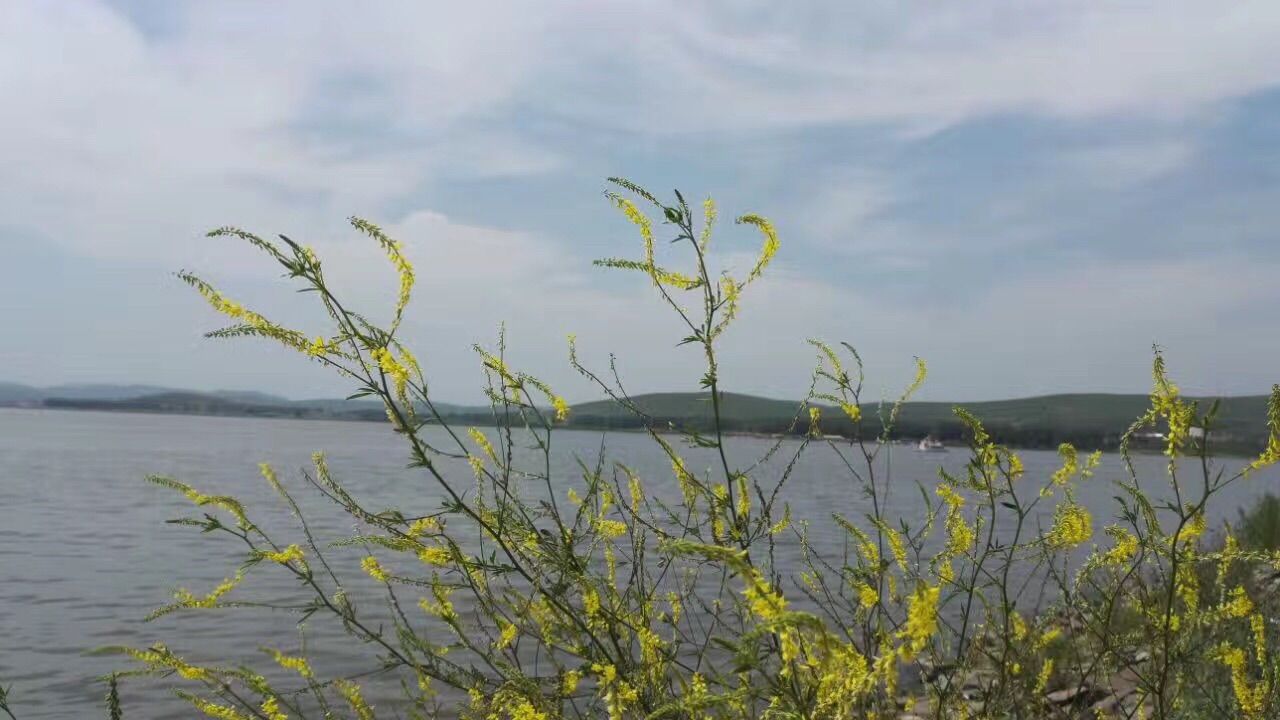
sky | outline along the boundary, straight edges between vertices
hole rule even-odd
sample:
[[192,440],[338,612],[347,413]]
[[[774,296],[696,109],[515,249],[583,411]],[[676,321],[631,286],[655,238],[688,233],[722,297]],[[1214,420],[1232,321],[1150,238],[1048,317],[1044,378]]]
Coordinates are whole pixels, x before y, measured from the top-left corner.
[[[1190,393],[1261,394],[1280,378],[1280,6],[1273,2],[828,2],[235,2],[7,0],[0,8],[0,382],[110,382],[267,391],[297,398],[342,395],[349,385],[291,352],[259,342],[203,339],[219,320],[173,273],[192,269],[239,301],[312,334],[324,332],[323,317],[259,253],[203,232],[229,223],[269,237],[282,232],[317,249],[338,292],[375,318],[388,318],[396,279],[376,247],[345,224],[351,214],[375,220],[402,242],[419,273],[403,335],[425,365],[433,396],[448,403],[479,401],[483,377],[472,344],[492,345],[504,323],[512,364],[546,380],[573,402],[599,396],[567,363],[566,334],[575,333],[583,362],[605,371],[612,353],[630,392],[697,390],[701,359],[644,278],[592,267],[593,258],[640,256],[640,238],[604,197],[607,176],[623,175],[660,193],[717,198],[723,219],[753,211],[772,219],[783,242],[777,260],[743,299],[741,317],[722,339],[722,387],[776,397],[799,397],[809,385],[813,337],[856,345],[866,363],[868,398],[893,396],[911,377],[915,355],[930,363],[924,399],[964,401],[1064,392],[1146,392],[1153,344],[1163,347],[1173,376]],[[723,222],[713,242],[719,266],[741,275],[751,267],[761,239],[752,229]],[[660,248],[662,264],[678,268],[690,258],[673,246]]]

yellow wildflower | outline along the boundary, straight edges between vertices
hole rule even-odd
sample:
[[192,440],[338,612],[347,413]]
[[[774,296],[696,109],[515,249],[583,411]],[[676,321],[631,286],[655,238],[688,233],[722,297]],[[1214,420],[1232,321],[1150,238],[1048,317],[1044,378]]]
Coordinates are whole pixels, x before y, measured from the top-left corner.
[[277,552],[266,552],[261,556],[265,559],[281,564],[286,564],[290,562],[303,562],[304,556],[302,549],[296,544],[291,544],[281,551]]
[[233,578],[225,579],[203,598],[198,598],[185,589],[179,588],[175,593],[175,599],[184,606],[195,608],[211,608],[216,606],[220,598],[236,587],[242,580],[244,576],[244,570],[239,570]]
[[714,201],[710,196],[703,201],[704,221],[699,244],[703,252],[705,252],[710,242],[713,227],[717,217],[717,209]]
[[631,503],[633,510],[638,510],[644,502],[645,498],[643,489],[640,478],[628,471],[628,486]]
[[1234,694],[1242,715],[1247,718],[1260,718],[1265,705],[1268,688],[1266,682],[1259,682],[1256,686],[1250,687],[1244,651],[1224,643],[1217,652],[1217,659],[1230,669]]
[[606,664],[596,663],[591,666],[592,671],[598,675],[602,685],[609,685],[616,681],[617,677],[617,671],[615,666],[611,664]]
[[1051,481],[1056,485],[1061,486],[1065,486],[1070,479],[1079,472],[1078,454],[1076,449],[1070,443],[1064,443],[1059,446],[1058,451],[1059,455],[1062,459],[1062,465],[1059,469],[1054,471],[1051,476]]
[[1273,386],[1267,405],[1269,435],[1267,444],[1262,453],[1245,468],[1245,474],[1267,467],[1280,461],[1280,383]]
[[904,641],[900,653],[905,661],[912,659],[922,651],[936,632],[938,626],[937,611],[941,588],[930,586],[920,583],[909,599],[907,620],[904,627],[899,633],[899,637]]
[[556,395],[551,400],[556,420],[562,422],[568,419],[570,411],[570,407],[563,397]]
[[266,716],[267,720],[288,720],[288,715],[280,710],[277,699],[275,696],[266,698],[260,707],[260,712]]
[[889,544],[891,552],[898,565],[904,572],[908,570],[908,556],[905,542],[901,534],[878,518],[872,520],[873,522],[883,535],[885,539]]
[[499,464],[498,457],[493,446],[485,434],[477,428],[473,427],[468,427],[467,432],[473,441],[495,465]]
[[595,619],[600,614],[601,606],[599,595],[594,589],[588,589],[583,595],[583,607],[588,619]]
[[747,600],[752,613],[761,620],[772,620],[779,616],[787,608],[787,602],[784,597],[765,580],[759,570],[752,568],[746,575],[747,583],[743,593]]
[[776,254],[780,246],[779,240],[775,229],[767,219],[755,214],[747,214],[736,219],[737,224],[749,224],[754,226],[762,233],[764,240],[760,254],[755,265],[748,275],[748,281],[758,278]]
[[1105,565],[1117,566],[1126,563],[1135,556],[1138,548],[1138,540],[1136,536],[1121,527],[1112,525],[1106,528],[1105,532],[1114,538],[1116,542],[1112,549],[1103,554],[1101,562]]
[[426,564],[443,567],[449,565],[452,560],[452,554],[447,548],[439,546],[433,546],[422,549],[418,554],[419,560]]
[[526,699],[522,699],[509,711],[510,720],[547,720],[547,715],[539,711]]
[[392,333],[398,327],[405,308],[408,304],[415,279],[413,267],[405,257],[403,253],[403,247],[401,243],[390,238],[377,225],[357,217],[350,217],[349,221],[351,225],[377,241],[381,246],[397,272],[399,279],[399,288],[392,326]]
[[875,606],[879,600],[879,594],[871,585],[865,582],[860,581],[855,584],[855,589],[858,595],[860,606],[868,609]]
[[309,679],[315,677],[307,658],[299,656],[293,656],[287,655],[275,649],[267,648],[267,652],[271,654],[276,663],[283,668],[295,671],[302,677]]
[[432,599],[420,598],[418,605],[426,613],[452,623],[457,619],[456,611],[450,599],[453,589],[433,579],[431,587]]
[[438,533],[441,528],[438,520],[433,517],[422,517],[415,521],[407,528],[406,533],[410,538],[416,538],[425,535]]
[[865,656],[855,646],[841,643],[824,659],[819,670],[817,694],[818,703],[816,717],[855,717],[856,705],[860,699],[874,688],[875,680]]
[[367,556],[361,560],[361,568],[371,577],[381,582],[388,582],[390,576],[375,557],[371,556]]
[[572,695],[577,689],[582,677],[581,671],[575,670],[569,670],[563,676],[561,682],[561,694],[567,696]]
[[500,636],[494,646],[500,650],[509,647],[514,641],[518,634],[518,627],[514,624],[503,622]]
[[1254,609],[1254,605],[1243,586],[1236,586],[1229,594],[1229,599],[1222,604],[1219,609],[1220,614],[1227,618],[1242,618],[1251,614]]
[[777,535],[785,531],[791,525],[791,515],[790,506],[786,505],[784,508],[784,513],[783,517],[773,524],[769,529],[770,535]]
[[189,701],[201,712],[205,715],[220,720],[250,720],[248,716],[240,712],[233,707],[221,705],[199,698],[192,696],[188,696]]
[[1082,506],[1072,501],[1061,504],[1055,509],[1054,522],[1052,528],[1044,538],[1050,546],[1063,548],[1074,547],[1088,541],[1092,534],[1091,517],[1089,512]]
[[330,350],[323,337],[318,336],[313,339],[311,343],[307,348],[307,354],[313,357],[324,357]]
[[859,422],[861,418],[861,408],[855,404],[847,402],[842,402],[840,406],[842,410],[851,421],[855,423]]
[[596,525],[597,529],[603,537],[610,539],[614,539],[626,534],[628,529],[625,523],[617,520],[603,519],[598,519]]
[[358,720],[374,720],[375,716],[372,709],[363,698],[361,688],[356,683],[345,680],[340,680],[333,683],[340,695],[344,698],[355,713]]

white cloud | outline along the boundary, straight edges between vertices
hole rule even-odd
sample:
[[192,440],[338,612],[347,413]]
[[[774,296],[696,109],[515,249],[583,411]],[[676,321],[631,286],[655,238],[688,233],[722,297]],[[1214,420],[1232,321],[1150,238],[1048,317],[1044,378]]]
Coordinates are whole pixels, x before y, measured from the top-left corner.
[[[681,11],[682,22],[665,25],[661,32],[625,34],[607,46],[611,56],[622,56],[635,92],[624,95],[626,114],[619,115],[615,96],[605,105],[582,99],[578,104],[602,118],[629,120],[631,126],[651,131],[736,129],[852,122],[899,123],[904,131],[926,130],[992,113],[1042,113],[1077,118],[1123,113],[1176,117],[1277,84],[1272,68],[1280,64],[1280,10],[1265,0],[1232,4],[1185,0],[1176,2],[1105,5],[1055,1],[1013,6],[1000,2],[914,4],[885,11],[862,4],[805,8],[721,3]],[[654,25],[672,11],[664,6],[646,6],[610,26],[606,32]]]
[[[109,6],[88,0],[20,1],[0,3],[0,218],[23,234],[57,242],[63,261],[133,267],[134,279],[155,268],[196,267],[260,294],[267,274],[246,250],[186,241],[203,230],[232,220],[250,229],[284,229],[330,255],[334,274],[360,297],[378,301],[385,277],[373,250],[341,227],[351,211],[391,221],[419,262],[419,318],[409,327],[447,378],[474,366],[465,349],[507,319],[515,351],[568,384],[559,337],[574,330],[597,360],[616,349],[641,389],[671,388],[698,359],[669,360],[680,327],[662,319],[643,282],[603,282],[588,273],[576,247],[526,228],[487,227],[443,215],[422,189],[457,180],[546,174],[565,167],[565,156],[538,138],[525,114],[556,120],[591,147],[677,132],[739,134],[748,146],[759,130],[863,123],[896,132],[927,131],[992,113],[1030,113],[1078,119],[1123,114],[1146,118],[1182,117],[1278,83],[1280,12],[1271,2],[1188,2],[1116,6],[1046,1],[1011,9],[993,2],[917,6],[790,5],[558,2],[463,4],[296,2],[183,4],[162,32],[145,32]],[[1052,308],[1050,289],[1101,300],[1092,310],[1120,337],[1139,329],[1106,313],[1124,304],[1126,288],[1187,281],[1217,304],[1238,291],[1235,269],[1214,266],[1197,281],[1186,273],[1119,276],[1097,269],[1106,282],[1077,288],[1061,277],[1041,289],[1020,285],[987,306],[944,311],[894,305],[859,290],[796,280],[785,272],[762,284],[727,343],[739,353],[725,368],[732,386],[793,395],[799,386],[778,368],[808,368],[807,332],[870,342],[884,349],[886,374],[949,343],[981,343],[956,370],[976,373],[990,367],[982,352],[1004,352],[1011,327],[1043,339],[1037,317],[1009,309]],[[907,266],[932,242],[903,225],[882,222],[898,192],[891,178],[851,176],[815,203],[810,233],[827,238],[852,237],[855,251]],[[1138,183],[1175,170],[1190,151],[1172,142],[1085,152],[1072,162]],[[113,349],[107,308],[88,313],[106,368],[177,373],[178,351],[135,359],[124,345]],[[232,355],[213,353],[193,366],[188,384],[234,386]],[[148,309],[162,294],[131,295],[137,328],[178,322],[172,307]],[[1162,322],[1150,296],[1124,316]],[[81,291],[86,302],[112,282],[136,284],[125,273]],[[54,345],[67,332],[30,331]],[[988,318],[998,330],[961,333]],[[38,372],[57,368],[26,360]],[[1209,290],[1231,283],[1226,296]]]

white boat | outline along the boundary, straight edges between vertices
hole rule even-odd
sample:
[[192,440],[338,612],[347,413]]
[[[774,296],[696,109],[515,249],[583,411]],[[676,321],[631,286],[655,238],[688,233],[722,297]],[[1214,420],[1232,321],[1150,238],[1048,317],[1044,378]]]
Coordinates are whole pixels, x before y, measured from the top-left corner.
[[939,441],[927,435],[925,438],[921,439],[917,446],[917,450],[921,452],[946,452],[947,448]]

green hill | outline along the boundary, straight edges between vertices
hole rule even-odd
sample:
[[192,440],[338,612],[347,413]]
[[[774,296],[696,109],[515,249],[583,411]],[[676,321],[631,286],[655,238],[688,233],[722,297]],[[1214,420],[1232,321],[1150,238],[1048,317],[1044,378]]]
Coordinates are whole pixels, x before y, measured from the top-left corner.
[[[1055,447],[1064,441],[1088,448],[1115,448],[1126,429],[1149,407],[1149,397],[1136,394],[1065,394],[959,404],[978,416],[997,441],[1023,447]],[[1214,434],[1220,447],[1251,451],[1266,444],[1266,395],[1221,398]],[[767,433],[787,433],[797,409],[797,403],[725,392],[721,405],[723,426],[728,430]],[[954,414],[955,402],[911,402],[903,406],[893,437],[912,439],[930,435],[950,443],[962,442],[966,431]],[[660,426],[670,423],[686,428],[704,431],[710,427],[711,407],[708,393],[656,393],[637,396],[632,400]],[[622,428],[642,426],[642,421],[611,400],[575,405],[570,421],[572,426]],[[851,436],[856,430],[837,408],[824,408],[822,426],[825,433]],[[879,405],[867,404],[863,406],[863,436],[880,434]],[[1201,407],[1206,410],[1213,400],[1200,398]],[[795,429],[801,433],[807,428],[807,419]]]
[[[132,396],[128,393],[153,389],[145,387],[91,387],[90,397],[49,397],[57,388],[38,389],[14,384],[0,384],[0,404],[114,411],[371,421],[385,421],[385,412],[377,401],[326,399],[294,401],[260,393],[219,391],[214,393],[168,391]],[[1065,441],[1087,449],[1116,447],[1128,426],[1149,407],[1148,396],[1135,394],[1063,394],[1017,399],[962,404],[979,417],[996,441],[1019,447],[1052,448]],[[807,431],[807,416],[792,424],[800,408],[798,402],[734,393],[721,394],[722,427],[727,431],[774,434]],[[1218,449],[1251,453],[1266,445],[1266,395],[1222,398],[1214,436]],[[707,431],[711,428],[712,408],[709,393],[652,393],[631,398],[655,427]],[[955,404],[943,402],[912,402],[903,406],[893,438],[914,440],[929,434],[951,445],[964,443],[965,429],[952,412]],[[647,422],[611,400],[580,403],[572,407],[568,427],[583,429],[638,429]],[[492,424],[494,418],[488,408],[440,404],[439,410],[450,422],[472,425]],[[858,431],[837,408],[823,408],[823,433],[852,437]],[[879,405],[863,405],[862,435],[869,438],[880,435]],[[1211,400],[1200,400],[1205,409]],[[66,389],[90,386],[62,386]]]
[[[670,421],[685,424],[707,425],[712,417],[712,405],[709,393],[654,393],[634,397],[633,401],[645,413],[660,422]],[[786,425],[797,411],[798,403],[728,392],[721,394],[721,416],[723,421],[738,426],[756,423],[773,426],[780,422]],[[628,426],[637,424],[633,414],[612,400],[578,404],[572,407],[571,423],[604,426]]]

